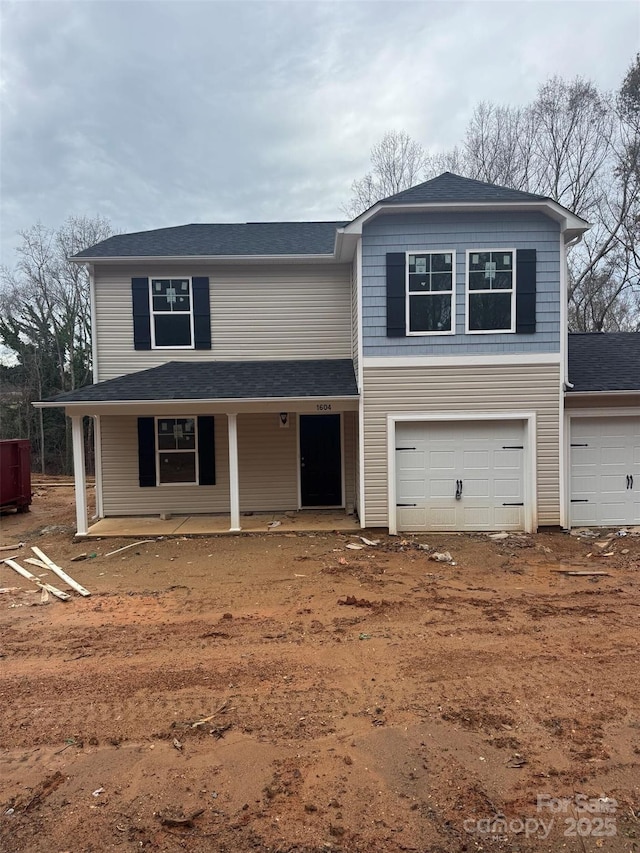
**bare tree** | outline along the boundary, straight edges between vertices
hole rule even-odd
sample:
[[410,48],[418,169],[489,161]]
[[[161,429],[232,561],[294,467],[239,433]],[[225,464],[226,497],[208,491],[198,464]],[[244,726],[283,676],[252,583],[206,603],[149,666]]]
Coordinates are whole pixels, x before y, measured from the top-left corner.
[[371,171],[351,184],[352,197],[341,209],[349,218],[354,218],[380,199],[390,196],[414,185],[422,179],[428,166],[428,156],[420,144],[415,141],[405,131],[389,131],[371,150]]
[[[11,388],[15,396],[30,402],[87,384],[92,377],[89,276],[86,270],[68,261],[69,256],[110,236],[113,232],[110,223],[101,217],[70,217],[59,229],[51,229],[38,224],[20,233],[21,241],[17,249],[18,262],[14,270],[2,269],[0,276],[0,343],[11,353],[16,370],[5,372],[3,386]],[[13,417],[4,418],[0,427],[3,437],[25,436],[32,438],[41,471],[49,467],[58,471],[69,471],[71,464],[71,439],[69,426],[61,411],[19,407],[13,410]]]
[[[461,175],[549,197],[586,219],[593,226],[569,253],[569,323],[573,330],[614,330],[640,327],[640,277],[640,56],[636,56],[616,96],[600,92],[592,82],[579,78],[568,82],[555,76],[541,86],[533,102],[520,108],[481,102],[472,115],[463,142],[448,152],[428,157],[420,145],[403,134],[404,150],[418,151],[417,169],[403,168],[405,162],[391,140],[372,149],[372,172],[353,184],[351,201],[343,210],[353,216],[378,200],[426,178],[447,170]],[[389,180],[400,174],[402,182]]]
[[[569,254],[569,321],[573,330],[610,330],[635,328],[637,323],[638,264],[632,250],[632,230],[637,227],[640,198],[637,165],[638,127],[624,118],[621,106],[622,90],[617,99],[598,91],[593,84],[580,78],[568,82],[555,77],[541,86],[534,101],[523,108],[503,107],[489,104],[479,104],[470,122],[463,145],[447,156],[456,161],[461,174],[483,180],[550,197],[590,222],[592,226],[583,239]],[[637,90],[637,78],[630,71],[623,85],[627,106]]]

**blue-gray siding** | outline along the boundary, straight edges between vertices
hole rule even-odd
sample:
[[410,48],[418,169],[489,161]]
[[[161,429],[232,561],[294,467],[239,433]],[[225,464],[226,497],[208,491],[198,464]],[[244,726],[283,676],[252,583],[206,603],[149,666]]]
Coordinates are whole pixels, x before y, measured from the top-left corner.
[[[539,213],[487,213],[411,214],[379,216],[364,227],[362,241],[363,263],[363,356],[489,354],[539,352],[560,352],[560,236],[558,223]],[[535,335],[499,334],[465,335],[465,276],[466,250],[493,248],[537,249],[537,326]],[[456,254],[456,334],[447,336],[414,336],[403,338],[386,338],[386,253],[419,250],[454,250]]]

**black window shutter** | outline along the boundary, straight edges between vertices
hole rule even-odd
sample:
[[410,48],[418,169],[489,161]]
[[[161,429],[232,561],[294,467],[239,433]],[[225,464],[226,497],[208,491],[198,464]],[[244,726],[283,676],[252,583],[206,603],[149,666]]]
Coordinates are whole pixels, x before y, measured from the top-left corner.
[[192,281],[194,324],[194,345],[195,349],[211,349],[211,331],[210,308],[209,277],[193,277]]
[[139,485],[142,487],[152,487],[156,486],[156,464],[155,441],[155,422],[153,417],[142,417],[138,419],[138,451],[139,473]]
[[215,475],[215,455],[214,432],[214,416],[203,416],[197,418],[198,443],[199,485],[215,485],[216,480]]
[[387,331],[387,337],[406,337],[405,265],[406,261],[406,253],[386,253],[386,279]]
[[517,251],[516,258],[516,332],[522,334],[533,334],[536,330],[536,249],[523,249]]
[[131,278],[132,290],[133,319],[134,333],[134,348],[137,350],[147,350],[151,349],[151,333],[149,303],[149,281],[146,277],[142,278]]

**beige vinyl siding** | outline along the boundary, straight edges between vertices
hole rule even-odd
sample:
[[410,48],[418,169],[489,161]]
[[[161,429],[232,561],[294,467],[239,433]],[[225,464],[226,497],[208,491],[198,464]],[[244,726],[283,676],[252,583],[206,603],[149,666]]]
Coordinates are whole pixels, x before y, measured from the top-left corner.
[[470,366],[364,368],[364,405],[365,501],[367,526],[388,526],[387,475],[387,415],[404,413],[453,412],[535,412],[537,416],[537,489],[539,525],[558,525],[560,521],[559,488],[559,395],[560,365],[517,366]]
[[[315,264],[219,266],[195,265],[186,261],[183,265],[168,267],[158,265],[122,267],[95,265],[98,375],[100,381],[162,364],[170,360],[197,361],[212,359],[237,360],[351,358],[353,331],[351,269],[349,264]],[[139,351],[134,350],[131,287],[132,277],[169,276],[208,276],[210,280],[212,341],[212,350],[170,349]]]
[[137,418],[126,416],[102,416],[101,421],[103,499],[104,515],[109,516],[148,515],[166,512],[182,515],[196,513],[217,513],[229,511],[228,437],[226,417],[215,416],[215,442],[216,486],[166,485],[141,488],[138,481],[138,451]]
[[298,484],[297,419],[292,413],[289,417],[289,428],[281,428],[279,424],[279,413],[238,415],[238,442],[240,511],[285,510],[296,510],[298,506]]
[[[141,488],[138,482],[138,455],[137,418],[129,416],[102,416],[101,423],[104,515],[109,516],[154,515],[166,512],[179,515],[229,513],[228,427],[226,415],[215,415],[215,432],[216,486],[169,485]],[[241,511],[297,510],[298,506],[298,448],[297,419],[294,413],[289,413],[289,428],[280,428],[278,413],[238,414],[239,493]],[[355,471],[357,412],[346,412],[342,415],[344,423],[345,480],[346,506],[352,509],[355,498]]]
[[[279,426],[279,415],[275,413],[238,416],[240,503],[242,511],[279,510],[294,510],[298,508],[298,479],[299,465],[297,419],[294,413],[289,413],[289,426],[286,430]],[[353,512],[355,497],[355,461],[357,450],[357,412],[342,412],[343,434],[345,508]]]
[[357,436],[357,412],[345,412],[342,414],[343,422],[343,450],[344,454],[345,500],[345,507],[347,512],[353,512],[356,504],[356,471],[358,451]]

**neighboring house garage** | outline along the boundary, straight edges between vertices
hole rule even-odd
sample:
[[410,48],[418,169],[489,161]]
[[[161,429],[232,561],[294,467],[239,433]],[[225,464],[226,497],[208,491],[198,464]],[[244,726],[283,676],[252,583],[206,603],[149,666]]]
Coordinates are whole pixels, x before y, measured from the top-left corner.
[[567,434],[569,438],[568,457],[569,491],[569,517],[571,526],[619,526],[640,524],[640,333],[591,333],[569,335],[569,377],[572,387],[567,391],[566,404]]
[[640,519],[640,420],[637,416],[613,417],[572,417],[571,422],[571,525],[596,525],[613,526],[639,523]]

